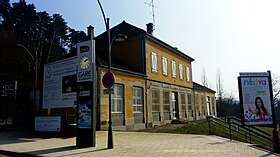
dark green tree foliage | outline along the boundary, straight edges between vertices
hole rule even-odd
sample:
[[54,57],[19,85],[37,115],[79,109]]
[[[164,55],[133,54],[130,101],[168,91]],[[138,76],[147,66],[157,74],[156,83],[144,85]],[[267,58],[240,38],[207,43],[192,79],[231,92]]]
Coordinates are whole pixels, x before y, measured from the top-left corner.
[[234,116],[240,118],[241,113],[240,110],[240,106],[239,102],[232,97],[221,97],[223,98],[219,98],[216,100],[217,112],[217,116],[219,117]]
[[[9,2],[9,0],[1,0],[0,3],[0,23],[8,26],[12,26],[11,25],[10,13],[9,12],[11,8],[11,6]],[[5,22],[4,20],[5,18]]]
[[[32,4],[27,4],[25,0],[21,0],[11,5],[9,0],[0,0],[0,56],[1,54],[0,62],[1,66],[0,75],[0,80],[1,80],[8,75],[14,80],[28,75],[34,71],[34,62],[32,59],[31,55],[38,60],[39,65],[39,69],[42,69],[44,64],[51,62],[65,54],[70,50],[74,48],[76,43],[84,40],[86,36],[84,32],[76,31],[68,27],[66,22],[61,15],[57,14],[49,15],[46,11],[40,12],[36,12],[36,7]],[[26,49],[16,45],[18,44],[23,45]],[[27,51],[31,52],[29,55]],[[13,65],[12,67],[7,65]]]
[[77,43],[84,41],[86,41],[88,39],[86,34],[84,33],[86,32],[81,31],[77,31],[73,29],[69,29],[69,36],[70,42],[69,46],[70,50],[71,53],[75,53],[76,51],[76,47]]

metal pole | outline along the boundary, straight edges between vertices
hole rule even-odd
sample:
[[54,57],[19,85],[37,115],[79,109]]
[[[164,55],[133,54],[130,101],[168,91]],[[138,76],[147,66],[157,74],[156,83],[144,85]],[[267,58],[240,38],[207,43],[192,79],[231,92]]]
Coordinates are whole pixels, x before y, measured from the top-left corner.
[[230,137],[230,141],[232,141],[232,137],[231,124],[230,118],[228,118],[229,127]]
[[24,46],[20,44],[16,44],[16,45],[21,47],[24,48],[31,58],[35,64],[35,74],[34,89],[35,87],[34,92],[34,106],[36,110],[36,106],[37,102],[36,99],[37,95],[36,94],[38,82],[38,59],[37,52],[36,50],[35,59],[34,57],[30,51]]
[[36,56],[35,61],[35,83],[34,87],[35,85],[34,95],[35,109],[35,110],[39,110],[40,109],[39,105],[37,109],[37,93],[38,79],[38,63],[37,52],[36,50],[36,54],[35,58]]
[[[111,72],[111,48],[110,31],[109,22],[109,18],[106,18],[105,13],[102,6],[100,2],[100,0],[97,0],[98,3],[101,10],[102,14],[105,24],[106,29],[108,34],[108,44],[109,48],[108,57],[108,71]],[[109,113],[108,130],[108,142],[107,147],[108,149],[112,149],[113,147],[113,134],[112,129],[111,112],[111,93],[109,93]]]
[[211,135],[211,125],[210,122],[211,124],[211,119],[210,118],[212,117],[208,116],[207,115],[208,127],[209,131],[209,135]]
[[[108,141],[107,148],[109,149],[113,149],[114,145],[113,144],[113,138],[112,123],[111,110],[112,112],[111,105],[111,93],[109,93],[109,114],[108,129]],[[108,61],[109,59],[108,64],[108,71],[111,72],[111,44],[110,35],[109,22],[109,18],[107,18],[106,23],[107,25],[106,26],[108,34],[108,41],[109,49],[108,58],[109,56]]]

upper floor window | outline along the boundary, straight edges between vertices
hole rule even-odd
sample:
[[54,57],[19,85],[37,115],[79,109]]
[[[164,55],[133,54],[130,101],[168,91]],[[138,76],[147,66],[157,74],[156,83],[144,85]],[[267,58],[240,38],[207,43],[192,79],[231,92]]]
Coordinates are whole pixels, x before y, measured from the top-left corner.
[[172,61],[172,77],[176,78],[176,62],[174,61]]
[[181,64],[179,64],[179,76],[182,81],[183,79],[183,65]]
[[152,68],[152,72],[157,72],[158,71],[157,60],[157,54],[155,52],[151,52],[151,56]]
[[186,66],[186,75],[187,81],[190,81],[190,70],[188,66]]
[[167,75],[168,73],[167,68],[168,70],[167,63],[167,58],[166,57],[162,57],[162,65],[163,71],[163,75]]

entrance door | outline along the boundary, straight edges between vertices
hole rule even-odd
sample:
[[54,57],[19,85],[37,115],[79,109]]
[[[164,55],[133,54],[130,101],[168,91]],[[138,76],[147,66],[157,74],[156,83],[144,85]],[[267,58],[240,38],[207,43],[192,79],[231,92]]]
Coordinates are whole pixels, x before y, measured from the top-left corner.
[[172,92],[172,107],[173,115],[173,119],[179,119],[179,113],[178,98],[178,93],[176,92]]

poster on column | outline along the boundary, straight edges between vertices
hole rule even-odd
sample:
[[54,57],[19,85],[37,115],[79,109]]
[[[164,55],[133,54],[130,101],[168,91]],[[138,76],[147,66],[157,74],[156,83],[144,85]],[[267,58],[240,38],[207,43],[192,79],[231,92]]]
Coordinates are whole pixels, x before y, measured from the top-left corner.
[[272,113],[272,104],[269,79],[270,79],[269,74],[265,72],[266,73],[240,73],[239,92],[242,92],[240,100],[241,102],[241,106],[243,103],[243,112],[244,124],[247,125],[269,125],[273,124]]
[[90,100],[79,100],[78,103],[78,128],[91,128],[92,116],[92,105]]

